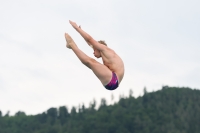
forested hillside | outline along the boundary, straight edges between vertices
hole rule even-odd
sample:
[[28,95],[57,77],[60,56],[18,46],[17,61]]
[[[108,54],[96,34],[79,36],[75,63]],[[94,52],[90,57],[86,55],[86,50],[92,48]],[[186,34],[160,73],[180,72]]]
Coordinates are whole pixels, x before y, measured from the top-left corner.
[[13,116],[9,116],[9,114],[2,116],[2,113],[0,111],[0,133],[200,133],[200,90],[196,90],[188,88],[184,88],[170,87],[164,86],[161,90],[154,92],[149,93],[145,91],[144,95],[142,97],[134,98],[131,94],[127,97],[122,97],[116,104],[112,105],[107,105],[105,99],[102,99],[100,107],[96,110],[96,101],[92,102],[89,108],[85,108],[84,106],[77,108],[73,107],[70,111],[64,106],[58,108],[51,108],[47,110],[47,111],[37,115],[28,116],[23,112],[18,112]]

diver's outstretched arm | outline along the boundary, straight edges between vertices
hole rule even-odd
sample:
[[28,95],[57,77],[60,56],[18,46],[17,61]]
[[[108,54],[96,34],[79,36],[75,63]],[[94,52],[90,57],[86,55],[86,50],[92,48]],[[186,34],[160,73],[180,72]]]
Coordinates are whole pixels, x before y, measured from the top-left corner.
[[76,24],[76,23],[69,20],[70,23],[77,32],[79,32],[79,33],[85,40],[88,44],[89,45],[93,45],[91,46],[101,51],[105,49],[106,48],[108,48],[106,46],[101,44],[95,40],[87,33],[81,29],[81,27]]

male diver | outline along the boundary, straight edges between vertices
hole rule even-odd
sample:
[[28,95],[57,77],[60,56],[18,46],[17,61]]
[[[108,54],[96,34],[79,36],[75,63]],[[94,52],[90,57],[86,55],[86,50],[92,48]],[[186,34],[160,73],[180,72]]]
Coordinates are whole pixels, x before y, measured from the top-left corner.
[[92,70],[93,72],[98,78],[106,89],[111,90],[115,90],[119,85],[123,78],[124,74],[124,64],[122,60],[115,52],[115,51],[108,47],[106,43],[103,41],[97,41],[92,38],[89,34],[82,30],[83,29],[74,22],[70,21],[69,22],[73,27],[85,40],[88,44],[88,45],[92,47],[94,51],[94,53],[93,53],[96,58],[98,58],[102,57],[103,63],[104,64],[102,64],[98,62],[94,59],[88,56],[78,48],[74,41],[69,34],[65,33],[65,37],[66,41],[67,42],[66,47],[73,50],[73,51],[82,63]]

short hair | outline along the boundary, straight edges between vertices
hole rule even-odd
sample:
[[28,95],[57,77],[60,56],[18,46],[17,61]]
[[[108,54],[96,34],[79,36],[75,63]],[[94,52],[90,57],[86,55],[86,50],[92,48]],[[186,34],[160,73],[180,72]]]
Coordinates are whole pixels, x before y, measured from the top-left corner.
[[99,40],[101,41],[97,41],[100,43],[106,46],[107,46],[107,45],[104,40]]

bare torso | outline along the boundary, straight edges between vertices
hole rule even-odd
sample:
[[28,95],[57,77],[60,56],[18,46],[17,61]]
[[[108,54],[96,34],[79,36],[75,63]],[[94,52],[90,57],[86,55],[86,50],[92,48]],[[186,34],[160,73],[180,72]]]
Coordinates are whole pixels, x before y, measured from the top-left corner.
[[108,48],[106,50],[102,51],[100,51],[102,57],[103,63],[106,66],[113,72],[115,72],[118,78],[118,82],[120,83],[123,78],[124,74],[124,64],[122,60],[112,49]]

